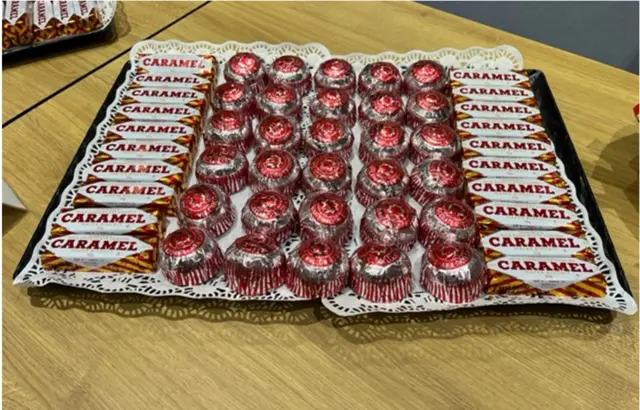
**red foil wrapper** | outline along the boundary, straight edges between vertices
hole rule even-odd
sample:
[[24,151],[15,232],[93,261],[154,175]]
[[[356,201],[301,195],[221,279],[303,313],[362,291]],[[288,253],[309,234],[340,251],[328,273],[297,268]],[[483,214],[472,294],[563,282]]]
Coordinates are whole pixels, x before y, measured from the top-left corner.
[[343,197],[347,195],[351,189],[352,175],[351,165],[343,158],[337,154],[333,153],[325,153],[314,156],[303,170],[302,177],[302,189],[307,194],[314,192],[333,192]]
[[294,89],[281,85],[276,84],[274,85],[269,85],[257,96],[256,103],[256,114],[260,120],[268,115],[279,115],[292,117],[299,121],[301,118],[301,102],[299,97]]
[[337,89],[322,89],[317,92],[315,97],[311,102],[309,109],[312,121],[321,118],[333,118],[342,120],[350,128],[354,126],[356,122],[356,111],[354,102],[350,99],[349,94],[345,91]]
[[451,161],[447,159],[440,159],[438,160],[426,160],[414,167],[411,173],[409,185],[409,189],[412,197],[423,206],[437,198],[446,196],[460,199],[464,199],[465,189],[465,180],[462,171]]
[[360,237],[364,243],[374,242],[378,242],[385,245],[396,246],[405,252],[409,252],[416,242],[418,227],[418,222],[416,212],[405,200],[398,198],[385,198],[367,207],[361,221],[360,230]]
[[241,52],[234,55],[225,66],[224,71],[224,76],[227,81],[245,84],[250,88],[254,95],[260,93],[264,88],[267,83],[267,79],[264,61],[258,56],[249,52]]
[[363,245],[354,253],[350,260],[350,268],[349,283],[354,292],[365,299],[375,303],[391,303],[400,301],[410,294],[412,287],[411,262],[408,256],[397,247],[384,245],[376,242],[372,242]]
[[406,120],[409,127],[415,129],[425,124],[447,124],[455,128],[455,117],[452,105],[447,97],[443,94],[434,90],[425,90],[416,92],[409,97],[407,104],[407,116]]
[[353,223],[351,211],[344,198],[334,193],[328,192],[317,192],[309,195],[305,200],[300,207],[300,234],[303,240],[311,238],[332,240],[342,245],[346,243],[352,231]]
[[418,240],[423,246],[427,250],[437,241],[468,243],[472,246],[476,245],[478,238],[476,219],[474,212],[467,204],[457,199],[445,197],[436,200],[426,205],[422,210],[419,220]]
[[349,161],[352,153],[352,149],[354,138],[351,129],[338,119],[321,118],[314,121],[303,136],[303,141],[304,151],[307,157],[310,158],[321,153],[334,153],[339,155]]
[[230,201],[229,196],[222,191],[216,186],[205,184],[197,184],[188,188],[179,198],[177,215],[181,226],[195,226],[203,229],[215,238],[219,237],[229,230],[235,221],[236,212]]
[[449,95],[451,92],[451,87],[449,69],[443,66],[437,62],[432,60],[420,60],[410,65],[404,76],[404,88],[409,95],[419,91],[437,91]]
[[289,117],[274,115],[268,115],[261,120],[254,132],[256,153],[268,149],[281,149],[296,155],[300,148],[301,144],[301,133],[300,128],[296,121]]
[[357,177],[355,193],[356,198],[362,205],[367,206],[375,202],[379,199],[394,197],[403,197],[408,192],[409,178],[405,170],[399,162],[391,159],[379,159],[371,162],[361,169]]
[[293,203],[289,197],[277,191],[271,190],[265,190],[253,194],[244,206],[241,215],[241,220],[244,231],[250,234],[260,234],[272,238],[279,244],[283,243],[291,237],[297,231],[298,217],[297,212]]
[[195,174],[198,182],[205,183],[218,186],[221,190],[230,195],[239,191],[247,185],[248,181],[248,162],[243,152],[234,145],[226,144],[210,144],[196,161]]
[[301,172],[297,159],[292,155],[286,151],[273,149],[263,151],[256,156],[249,170],[249,180],[252,191],[257,192],[269,189],[275,189],[287,195],[294,195],[299,187],[299,179]]
[[314,75],[314,83],[317,91],[325,89],[336,89],[341,90],[352,96],[355,94],[356,86],[356,77],[352,65],[345,60],[336,58],[333,58],[320,64]]
[[337,244],[329,240],[310,239],[302,242],[293,252],[288,260],[288,272],[286,285],[296,296],[309,299],[330,297],[341,291],[345,286],[348,278],[349,264],[347,256]]
[[472,248],[468,243],[455,243],[437,242],[424,253],[422,260],[420,282],[424,289],[440,300],[450,303],[468,303],[478,298],[488,281],[487,270],[481,252]]
[[263,295],[283,285],[287,277],[286,257],[273,239],[262,235],[254,234],[238,238],[225,252],[224,277],[229,286],[235,291],[244,296],[254,296]]
[[364,96],[370,93],[380,91],[390,92],[399,95],[402,91],[403,80],[399,70],[394,64],[387,62],[375,62],[366,65],[359,75],[358,82],[358,92],[360,96]]
[[364,97],[359,107],[358,116],[358,120],[363,130],[377,122],[386,121],[394,122],[400,125],[404,125],[405,121],[405,112],[402,99],[400,94],[384,91],[376,91]]
[[164,240],[161,247],[160,270],[168,281],[177,286],[195,286],[205,283],[217,276],[224,262],[224,258],[218,245],[204,230],[194,226],[187,226],[179,229],[169,234]]
[[404,128],[396,123],[388,121],[376,123],[362,133],[358,154],[361,161],[366,164],[376,159],[393,159],[398,160],[401,164],[405,161],[409,146],[409,138],[406,136]]
[[251,129],[251,121],[241,111],[235,111],[221,110],[214,113],[210,121],[209,125],[205,130],[204,138],[206,145],[219,144],[228,144],[235,145],[244,152],[249,152],[253,141]]
[[446,158],[456,162],[460,159],[462,150],[460,140],[455,130],[446,124],[425,124],[415,130],[411,136],[410,142],[409,155],[410,160],[416,164],[418,164],[427,159],[441,159]]
[[311,89],[311,74],[307,65],[300,57],[293,55],[286,55],[277,58],[267,69],[267,74],[269,79],[272,84],[282,85],[290,88],[296,91],[299,96],[303,96],[309,93]]
[[238,111],[243,113],[249,118],[251,118],[253,114],[254,102],[255,104],[254,97],[248,85],[242,83],[232,82],[227,82],[216,87],[211,97],[211,106],[214,111],[224,110],[233,111]]

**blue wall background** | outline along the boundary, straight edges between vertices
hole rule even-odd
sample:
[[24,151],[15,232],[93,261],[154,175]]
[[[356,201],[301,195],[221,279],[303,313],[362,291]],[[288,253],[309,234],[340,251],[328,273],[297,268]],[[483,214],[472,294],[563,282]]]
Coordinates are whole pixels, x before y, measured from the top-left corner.
[[487,2],[483,1],[463,2],[437,2],[428,1],[420,3],[481,23],[586,57],[638,74],[639,25],[639,2],[572,2],[563,1],[541,2]]

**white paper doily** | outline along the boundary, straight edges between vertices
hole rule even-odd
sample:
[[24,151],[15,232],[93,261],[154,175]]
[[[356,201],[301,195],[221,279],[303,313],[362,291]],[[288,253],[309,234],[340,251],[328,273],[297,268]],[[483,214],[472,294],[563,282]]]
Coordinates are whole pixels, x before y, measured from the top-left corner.
[[[63,273],[43,270],[38,257],[46,241],[46,237],[39,240],[27,265],[17,276],[13,283],[31,286],[42,286],[53,283],[107,293],[137,293],[152,296],[179,296],[197,299],[211,298],[233,300],[249,300],[230,290],[221,277],[206,284],[195,287],[179,287],[170,285],[159,272],[153,275],[129,274]],[[603,267],[608,284],[608,297],[600,299],[587,299],[491,296],[467,305],[451,305],[437,301],[417,287],[416,292],[404,301],[394,304],[375,304],[359,299],[349,288],[335,297],[323,300],[324,305],[339,315],[346,316],[372,312],[396,313],[454,309],[463,307],[508,304],[563,303],[611,309],[630,314],[637,310],[634,301],[619,285],[610,262],[599,254],[598,264]],[[134,45],[129,56],[133,63],[140,54],[166,52],[183,53],[214,54],[222,67],[231,56],[240,51],[250,51],[260,55],[268,64],[282,54],[296,54],[302,56],[313,70],[323,60],[330,58],[330,52],[320,44],[295,45],[290,43],[275,45],[260,42],[248,44],[233,42],[214,44],[208,42],[186,43],[178,41],[145,41]],[[413,51],[405,54],[387,53],[376,55],[351,54],[343,57],[352,63],[358,73],[365,64],[374,61],[391,61],[403,69],[417,59],[432,58],[454,67],[468,67],[488,69],[523,69],[522,55],[511,46],[501,46],[494,49],[472,48],[464,50],[445,49],[433,52]],[[89,143],[85,156],[74,171],[73,183],[63,190],[60,204],[47,219],[46,232],[50,231],[54,216],[63,208],[69,206],[81,180],[81,176],[96,153],[110,123],[117,105],[133,75],[130,70],[125,81],[118,89],[115,100],[108,106],[106,119],[98,125],[95,139]],[[364,208],[351,197],[350,202],[355,224],[354,233],[346,248],[349,255],[359,246],[358,227]],[[284,286],[270,293],[251,300],[284,301],[299,300]],[[222,249],[226,249],[235,238],[243,234],[238,220],[231,230],[218,240]],[[238,212],[252,193],[246,188],[232,197],[232,201]],[[414,273],[418,271],[422,248],[417,244],[410,254],[414,267]],[[285,252],[290,252],[300,240],[293,236],[284,246]],[[354,180],[362,165],[355,154],[352,160]],[[602,249],[600,239],[591,228],[589,239],[596,244],[595,249]],[[360,130],[357,125],[354,129],[355,138],[354,153],[359,145]],[[176,219],[170,218],[169,232],[177,227]],[[304,196],[300,193],[293,200],[298,207]],[[303,129],[309,123],[306,109]],[[419,210],[418,204],[411,199],[412,206]],[[303,156],[300,161],[302,166],[306,160]],[[587,214],[581,206],[581,215]],[[590,224],[585,221],[585,226],[590,228]],[[249,160],[255,154],[249,153]],[[192,175],[191,184],[196,181]]]

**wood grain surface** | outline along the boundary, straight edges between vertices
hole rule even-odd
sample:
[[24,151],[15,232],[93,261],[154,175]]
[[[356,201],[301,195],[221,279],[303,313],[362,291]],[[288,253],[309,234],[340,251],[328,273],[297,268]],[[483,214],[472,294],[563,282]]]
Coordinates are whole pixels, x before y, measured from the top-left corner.
[[[126,58],[121,57],[3,129],[3,176],[30,210],[26,214],[3,211],[3,399],[8,409],[292,409],[315,408],[384,409],[636,409],[638,405],[638,318],[598,311],[551,307],[468,310],[439,314],[338,318],[316,303],[273,305],[140,297],[135,295],[109,296],[56,288],[26,290],[11,286],[11,275],[44,210]],[[224,3],[212,3],[155,37],[161,39],[224,41],[321,42],[334,53],[396,51],[510,44],[522,51],[527,67],[544,70],[594,190],[633,291],[638,290],[638,126],[631,112],[638,95],[638,77],[611,67],[413,3]]]
[[13,62],[3,70],[3,123],[15,116],[24,110],[92,70],[116,55],[130,48],[133,44],[146,38],[202,4],[202,2],[150,2],[118,1],[113,24],[116,36],[113,41],[102,43],[98,42],[85,45],[80,48],[69,48],[64,51],[46,55],[42,58]]

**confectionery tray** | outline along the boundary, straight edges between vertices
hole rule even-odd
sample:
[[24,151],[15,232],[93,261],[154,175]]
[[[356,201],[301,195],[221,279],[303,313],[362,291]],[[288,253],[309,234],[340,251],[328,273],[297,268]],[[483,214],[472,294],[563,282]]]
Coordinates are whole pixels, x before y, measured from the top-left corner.
[[113,22],[116,11],[117,2],[114,0],[105,0],[97,3],[99,15],[103,25],[98,29],[87,32],[79,33],[55,38],[50,40],[22,46],[13,47],[3,51],[2,56],[5,62],[40,56],[43,52],[56,51],[68,47],[73,47],[94,42],[107,41],[111,39],[114,34],[114,26]]
[[[198,299],[211,298],[233,300],[295,301],[299,299],[284,286],[263,296],[250,298],[238,294],[229,288],[221,277],[196,287],[180,287],[172,285],[160,274],[116,274],[45,271],[41,266],[38,256],[46,241],[54,216],[59,210],[68,206],[82,179],[82,172],[95,153],[127,84],[133,75],[132,66],[140,54],[168,52],[196,54],[214,54],[222,68],[227,59],[240,51],[250,51],[259,55],[268,63],[283,54],[295,54],[304,59],[312,70],[322,61],[334,56],[323,46],[315,43],[303,45],[286,43],[275,45],[260,42],[248,44],[229,42],[222,44],[203,42],[194,43],[146,41],[133,46],[130,60],[123,68],[80,146],[43,216],[14,273],[14,284],[30,286],[42,286],[53,283],[108,293],[137,293],[152,296],[180,296]],[[609,309],[632,315],[637,309],[620,263],[593,194],[543,72],[527,69],[532,88],[542,113],[545,128],[555,147],[559,162],[558,166],[568,178],[569,190],[578,208],[576,212],[586,228],[589,244],[596,252],[595,262],[607,280],[607,294],[604,298],[486,295],[468,304],[452,304],[439,301],[416,285],[411,295],[398,303],[376,304],[362,299],[348,288],[321,302],[333,313],[346,316],[375,312],[398,313],[432,311],[481,306],[552,303]],[[351,62],[357,74],[366,64],[376,61],[390,61],[403,70],[414,61],[427,58],[437,60],[448,66],[457,68],[523,70],[522,55],[510,46],[501,46],[493,49],[473,48],[464,50],[444,49],[433,52],[416,51],[400,54],[389,52],[376,55],[354,54],[339,57]],[[223,251],[243,232],[238,220],[230,230],[218,240]],[[424,250],[417,244],[409,254],[412,261],[414,277],[419,273],[420,258]],[[238,211],[250,196],[249,187],[231,196],[232,202]],[[352,236],[345,247],[349,255],[360,245],[357,222]],[[348,200],[352,210],[354,221],[359,221],[364,209],[351,195]],[[291,252],[300,239],[295,235],[283,245],[285,253]],[[355,154],[351,162],[354,177],[363,166]],[[305,114],[302,123],[303,128],[309,124],[307,98],[303,104]],[[354,129],[354,147],[359,146],[360,130],[358,125]],[[295,206],[299,206],[305,196],[301,192],[294,197]],[[178,228],[175,218],[171,218],[168,231]],[[299,159],[302,166],[307,162],[302,154]],[[411,199],[410,204],[419,210],[419,205]],[[193,174],[189,185],[196,183]],[[249,162],[255,154],[248,153]]]

